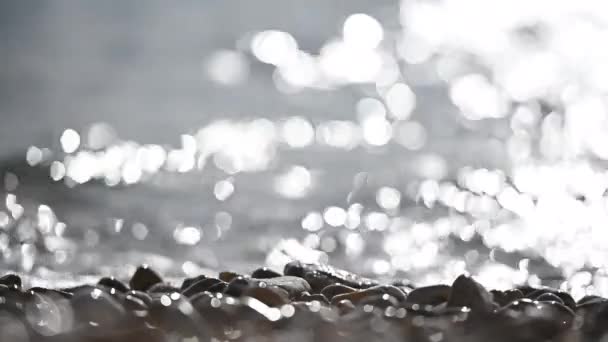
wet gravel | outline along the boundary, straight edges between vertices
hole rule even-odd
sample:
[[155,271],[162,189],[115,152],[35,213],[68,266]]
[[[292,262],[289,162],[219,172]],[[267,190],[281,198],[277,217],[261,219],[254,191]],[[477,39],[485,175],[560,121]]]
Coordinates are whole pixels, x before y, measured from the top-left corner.
[[36,287],[24,289],[19,275],[7,274],[0,278],[0,341],[131,341],[374,341],[557,341],[601,341],[608,329],[608,299],[589,295],[576,302],[568,293],[550,288],[534,288],[527,286],[506,291],[489,290],[467,275],[458,276],[452,284],[418,287],[403,279],[382,283],[327,265],[292,262],[286,265],[282,273],[266,268],[260,268],[247,275],[226,271],[215,276],[205,274],[185,279],[180,283],[165,281],[161,275],[146,265],[140,266],[128,280],[109,276],[101,278],[97,283],[57,289]]

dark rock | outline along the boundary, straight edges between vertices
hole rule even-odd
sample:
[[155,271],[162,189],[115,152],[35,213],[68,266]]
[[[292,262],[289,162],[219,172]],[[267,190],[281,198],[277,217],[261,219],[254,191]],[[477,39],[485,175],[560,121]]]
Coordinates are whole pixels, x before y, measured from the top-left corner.
[[14,274],[8,274],[0,278],[0,284],[16,290],[21,290],[22,283],[21,279],[18,275]]
[[572,310],[576,310],[576,303],[572,297],[568,293],[554,289],[548,288],[541,288],[543,289],[538,289],[526,295],[527,298],[534,299],[538,298],[541,294],[550,293],[560,298],[566,306]]
[[393,286],[389,285],[380,285],[373,287],[367,289],[336,295],[331,299],[331,303],[334,304],[342,300],[347,299],[355,305],[359,305],[363,301],[370,298],[388,299],[384,298],[384,294],[394,299],[397,303],[405,301],[406,297],[404,293],[399,289]]
[[310,285],[315,293],[320,293],[322,289],[332,284],[340,283],[341,284],[358,289],[366,288],[378,285],[378,282],[355,274],[344,270],[338,269],[328,265],[322,264],[307,264],[296,261],[287,264],[284,269],[284,274],[287,276],[293,276],[305,279]]
[[419,287],[411,291],[408,295],[406,299],[406,303],[412,304],[425,305],[438,305],[442,303],[447,302],[450,295],[451,289],[450,285],[433,285],[431,286]]
[[27,292],[38,294],[46,296],[57,296],[57,295],[62,297],[68,299],[72,298],[73,294],[69,292],[39,287],[33,287],[29,289],[28,288]]
[[334,296],[346,293],[349,293],[357,291],[357,290],[351,287],[340,284],[333,284],[324,288],[321,292],[321,294],[325,296],[327,299],[331,300]]
[[188,300],[177,292],[163,295],[160,298],[154,299],[149,311],[149,322],[155,326],[160,328],[165,331],[175,334],[184,338],[193,337],[206,337],[208,329],[205,322],[200,316],[198,312]]
[[71,306],[70,300],[57,292],[49,291],[43,294],[30,291],[31,295],[24,303],[24,316],[35,335],[40,336],[53,336],[61,334],[71,330],[73,326],[73,310]]
[[257,299],[263,303],[270,307],[278,307],[289,303],[289,297],[288,293],[284,290],[280,288],[276,287],[255,287],[243,290],[242,296],[246,296],[251,297]]
[[567,306],[554,302],[538,302],[527,298],[523,298],[510,304],[503,308],[497,314],[505,320],[505,324],[510,328],[508,333],[513,335],[512,340],[519,341],[543,341],[552,339],[568,331],[572,327],[575,317],[574,313]]
[[180,292],[180,290],[174,286],[170,284],[164,283],[159,283],[152,285],[147,291],[148,293],[153,294],[160,294],[165,293]]
[[222,282],[216,284],[208,288],[210,289],[206,290],[212,293],[222,293],[227,289],[228,285],[228,283],[222,281]]
[[355,305],[349,300],[347,299],[344,299],[337,301],[334,303],[332,303],[339,311],[341,315],[344,315],[348,313],[352,312],[356,309]]
[[319,301],[320,303],[329,305],[331,303],[330,302],[327,297],[322,294],[311,294],[305,293],[301,295],[300,295],[297,300],[299,301],[306,302]]
[[494,290],[490,291],[493,301],[500,307],[507,305],[512,302],[519,299],[524,298],[523,294],[520,290],[516,289],[510,289],[512,290],[502,291]]
[[119,280],[113,277],[103,277],[98,281],[98,285],[100,285],[104,286],[108,288],[112,288],[119,292],[124,293],[128,292],[129,290],[128,286]]
[[141,291],[146,291],[155,284],[163,282],[162,278],[154,271],[146,265],[141,265],[143,266],[138,267],[131,279],[129,283],[131,289]]
[[450,294],[447,302],[449,307],[469,307],[474,312],[490,312],[494,307],[490,293],[480,284],[476,282],[473,278],[463,275],[461,275],[456,279],[452,285]]
[[182,291],[194,284],[202,280],[204,280],[210,278],[205,275],[198,275],[198,276],[190,278],[185,278],[180,287],[181,292]]
[[223,281],[229,283],[234,279],[238,277],[246,277],[235,272],[229,271],[219,272],[218,278]]
[[281,274],[269,268],[265,267],[261,267],[252,272],[251,277],[254,278],[261,279],[265,279],[274,278],[282,276]]
[[132,290],[128,292],[124,295],[127,297],[131,296],[132,297],[137,298],[143,302],[146,306],[150,306],[153,300],[153,299],[150,295],[145,292],[134,290]]
[[290,298],[295,298],[304,292],[309,292],[311,289],[310,285],[304,280],[302,278],[290,276],[282,276],[280,277],[265,279],[261,279],[238,277],[232,280],[224,292],[225,294],[237,297],[241,296],[244,290],[248,288],[263,287],[277,287],[286,291]]
[[232,279],[228,284],[228,285],[224,291],[225,294],[235,297],[240,297],[245,290],[251,287],[255,286],[249,278],[241,277],[243,276],[239,276]]
[[74,314],[74,318],[77,323],[88,326],[103,328],[112,328],[122,323],[126,315],[126,311],[118,301],[109,294],[101,289],[93,287],[84,287],[74,292],[70,301]]
[[[202,292],[209,291],[209,289],[215,285],[222,283],[227,284],[221,280],[214,278],[204,278],[192,284],[181,292],[183,295],[189,297]],[[221,289],[223,290],[217,292],[223,291],[225,289]]]
[[578,301],[577,302],[577,307],[583,304],[594,302],[600,302],[608,300],[604,298],[599,296],[593,295],[588,295],[586,296],[585,296]]
[[563,305],[564,304],[563,300],[559,297],[552,293],[544,293],[535,298],[536,301],[543,302],[555,302],[559,303]]

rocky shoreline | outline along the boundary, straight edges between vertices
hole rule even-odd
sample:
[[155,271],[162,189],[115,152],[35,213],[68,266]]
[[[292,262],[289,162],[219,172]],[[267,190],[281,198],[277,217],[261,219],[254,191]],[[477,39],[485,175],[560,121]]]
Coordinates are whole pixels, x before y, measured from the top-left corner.
[[247,275],[224,271],[215,277],[204,275],[184,279],[181,284],[165,282],[159,274],[145,265],[138,268],[127,283],[113,277],[103,277],[96,283],[56,289],[37,287],[24,289],[19,275],[7,274],[0,278],[0,340],[20,342],[91,341],[99,342],[230,341],[402,341],[429,342],[452,341],[564,341],[601,341],[608,329],[608,299],[590,295],[576,302],[569,293],[550,288],[522,286],[506,291],[488,290],[467,275],[458,276],[451,285],[443,284],[420,287],[403,280],[383,283],[326,265],[291,262],[286,265],[282,274],[267,268],[260,268]]

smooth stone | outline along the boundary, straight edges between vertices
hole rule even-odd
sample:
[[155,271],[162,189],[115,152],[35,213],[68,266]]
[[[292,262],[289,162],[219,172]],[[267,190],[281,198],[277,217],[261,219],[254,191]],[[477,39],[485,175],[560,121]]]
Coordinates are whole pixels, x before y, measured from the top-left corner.
[[263,303],[270,307],[278,307],[289,303],[289,297],[288,293],[284,290],[280,288],[276,287],[257,287],[253,288],[248,288],[243,291],[242,296],[246,296],[251,297],[257,299]]
[[408,295],[406,299],[406,303],[413,304],[417,304],[422,306],[427,305],[431,305],[435,306],[448,301],[451,291],[451,287],[448,285],[433,285],[429,286],[419,287],[411,291]]
[[38,287],[33,287],[25,291],[33,294],[37,294],[51,296],[57,296],[57,295],[62,297],[68,299],[72,298],[73,294],[65,291]]
[[371,305],[376,308],[385,309],[389,307],[397,307],[400,305],[401,301],[389,294],[383,293],[385,294],[374,294],[366,297],[359,301],[356,305],[360,306]]
[[222,283],[226,283],[221,280],[214,278],[204,278],[192,284],[181,292],[185,296],[190,297],[198,293],[201,293],[209,290],[213,286]]
[[113,277],[104,277],[99,280],[97,284],[100,285],[104,286],[108,288],[112,288],[120,292],[125,293],[129,291],[129,290],[128,286],[119,280]]
[[600,302],[607,301],[608,299],[599,296],[593,295],[586,295],[577,301],[577,307],[584,304],[589,303],[596,302]]
[[311,286],[315,293],[320,293],[322,289],[329,285],[338,283],[358,289],[366,288],[378,285],[377,281],[368,278],[362,277],[356,274],[324,264],[308,264],[294,261],[285,265],[283,273],[287,276],[293,276],[305,279]]
[[152,285],[147,291],[148,293],[153,294],[171,293],[176,292],[180,292],[180,289],[170,284],[164,283],[159,283]]
[[338,309],[341,315],[344,315],[351,312],[355,311],[356,309],[355,305],[349,300],[347,299],[343,299],[338,301],[334,304],[335,303],[331,303]]
[[576,310],[576,303],[572,297],[568,293],[554,289],[548,288],[542,288],[532,292],[525,296],[531,299],[535,299],[539,296],[545,293],[550,293],[555,295],[559,297],[563,302],[566,306],[572,310]]
[[16,290],[21,290],[22,285],[22,281],[20,277],[18,275],[14,274],[8,274],[1,277],[0,278],[0,284]]
[[534,287],[526,285],[519,285],[521,286],[517,286],[516,289],[522,292],[524,296],[524,297],[528,297],[529,294],[533,292],[538,290],[539,288]]
[[580,330],[589,341],[600,341],[608,332],[608,301],[604,300],[598,300],[597,298],[593,298],[577,306],[576,313],[577,316],[580,320]]
[[519,337],[532,338],[541,341],[552,339],[568,331],[573,325],[575,318],[575,314],[566,306],[556,302],[539,302],[524,298],[513,302],[498,311],[498,315],[507,321],[511,327],[516,327],[516,329],[511,329],[512,333]]
[[265,279],[274,278],[282,276],[283,275],[269,268],[265,267],[262,267],[255,270],[251,273],[251,277],[254,278],[261,279]]
[[146,291],[155,284],[163,282],[162,278],[154,271],[146,265],[141,265],[143,266],[138,267],[131,279],[129,283],[131,289],[141,291]]
[[406,297],[404,293],[399,289],[393,286],[389,285],[381,285],[373,287],[367,289],[336,295],[330,300],[333,305],[341,300],[347,299],[355,305],[359,305],[363,301],[369,298],[381,298],[385,295],[389,296],[395,299],[397,303],[405,301]]
[[480,284],[470,277],[465,275],[460,275],[454,282],[451,287],[451,291],[447,303],[449,307],[468,307],[474,312],[490,312],[494,307],[492,297],[488,291]]
[[223,271],[218,274],[218,278],[223,281],[229,283],[234,279],[238,277],[246,277],[244,276],[232,271]]
[[225,289],[223,293],[235,297],[240,297],[244,291],[249,288],[254,286],[250,278],[246,278],[241,276],[237,276],[230,281]]
[[328,305],[330,304],[330,302],[326,296],[322,294],[313,294],[305,293],[301,295],[300,295],[297,300],[299,301],[306,302],[318,301],[319,302]]
[[189,300],[177,293],[163,295],[159,298],[153,300],[152,304],[149,311],[149,321],[154,326],[158,327],[167,332],[175,333],[179,336],[187,338],[195,336],[198,337],[205,337],[208,330],[205,322]]
[[73,327],[73,311],[70,300],[55,292],[48,291],[44,294],[30,292],[31,294],[24,304],[24,318],[29,323],[29,327],[34,331],[37,337],[48,336],[53,336],[70,331]]
[[561,304],[564,305],[564,304],[563,300],[559,297],[552,293],[544,293],[535,298],[536,301],[543,302],[556,302]]
[[74,311],[74,317],[76,321],[84,325],[91,325],[95,327],[113,327],[119,324],[126,316],[126,312],[122,305],[112,296],[101,289],[93,287],[82,288],[74,292],[73,297],[69,300]]
[[182,291],[196,283],[209,278],[205,275],[202,275],[202,274],[195,277],[187,278],[185,278],[180,287],[181,292]]
[[334,296],[346,293],[349,293],[357,291],[357,290],[351,287],[340,284],[333,284],[326,287],[322,290],[320,294],[324,295],[327,299],[331,300]]
[[290,298],[294,298],[304,292],[311,292],[311,287],[308,282],[303,279],[298,277],[286,276],[277,277],[268,279],[253,279],[257,284],[257,286],[261,286],[261,284],[265,284],[267,286],[275,286],[280,288],[284,290],[289,294]]
[[241,296],[244,290],[248,288],[263,287],[278,287],[286,291],[290,298],[297,298],[301,293],[310,291],[311,289],[310,285],[302,278],[290,276],[281,276],[281,277],[266,279],[259,279],[242,277],[238,277],[232,280],[224,292],[225,294],[237,297]]
[[492,296],[492,300],[500,307],[507,305],[512,302],[519,299],[524,298],[523,294],[520,290],[516,289],[512,289],[505,291],[491,290],[490,293]]
[[153,298],[147,293],[142,291],[132,290],[125,294],[126,297],[131,296],[140,299],[146,306],[150,306],[153,300]]
[[141,297],[131,294],[126,294],[123,300],[123,304],[124,308],[128,311],[135,312],[139,312],[138,316],[143,316],[147,314],[146,310],[148,309],[148,305]]
[[222,282],[216,284],[208,288],[210,289],[206,290],[213,293],[222,293],[227,289],[228,285],[228,283],[222,281]]

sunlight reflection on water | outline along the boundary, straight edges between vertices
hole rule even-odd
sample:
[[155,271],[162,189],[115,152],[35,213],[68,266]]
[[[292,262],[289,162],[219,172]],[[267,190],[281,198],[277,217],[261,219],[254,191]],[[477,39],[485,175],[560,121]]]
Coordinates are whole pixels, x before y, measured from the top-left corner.
[[[50,178],[78,191],[90,184],[127,191],[144,186],[167,186],[176,182],[186,189],[194,182],[211,182],[210,199],[221,203],[210,222],[191,222],[187,219],[167,219],[173,244],[196,247],[208,240],[218,245],[245,226],[266,223],[259,219],[244,223],[239,218],[287,216],[295,230],[284,227],[237,239],[242,244],[257,245],[274,268],[293,258],[309,261],[334,261],[378,277],[406,276],[420,283],[445,282],[468,270],[489,286],[502,289],[516,283],[537,283],[559,271],[558,284],[579,296],[589,293],[608,295],[605,269],[608,258],[608,199],[608,173],[603,169],[608,156],[607,51],[602,43],[608,36],[606,12],[588,2],[514,1],[498,5],[484,1],[444,1],[402,1],[399,29],[383,27],[383,19],[357,12],[345,19],[342,29],[317,52],[303,51],[291,33],[265,29],[250,36],[248,51],[219,50],[204,63],[208,77],[224,87],[246,82],[251,69],[261,63],[270,65],[275,87],[288,95],[312,89],[327,92],[343,87],[360,87],[361,96],[349,119],[313,119],[301,114],[245,119],[219,119],[181,135],[179,146],[140,143],[119,138],[114,128],[104,122],[93,123],[87,131],[65,130],[60,138],[61,151],[31,145],[25,158],[30,166],[47,170]],[[35,267],[37,253],[53,253],[55,267],[79,256],[81,245],[104,245],[107,232],[90,229],[83,236],[65,234],[73,229],[47,205],[37,205],[34,214],[27,212],[12,191],[19,186],[18,175],[5,175],[6,205],[0,213],[0,250],[6,263],[30,272]],[[475,136],[475,146],[496,146],[509,157],[503,170],[482,164],[455,165],[450,154],[433,145],[442,138],[442,121],[428,121],[444,114],[420,106],[423,86],[444,89],[462,134],[449,137],[448,146],[478,158],[464,143],[466,135]],[[154,229],[141,222],[131,222],[127,232],[153,250]],[[183,270],[199,267],[191,257],[204,252],[193,250],[184,254]],[[326,203],[325,197],[333,188],[347,201]],[[300,208],[296,216],[275,206],[275,202]],[[120,234],[124,218],[113,218],[111,230]],[[182,207],[211,203],[178,198]],[[350,177],[354,174],[347,190],[338,186],[342,178]],[[253,203],[269,198],[260,215]],[[364,173],[370,164],[378,165],[368,178]],[[394,160],[405,168],[391,170]],[[216,267],[216,260],[200,267]]]

